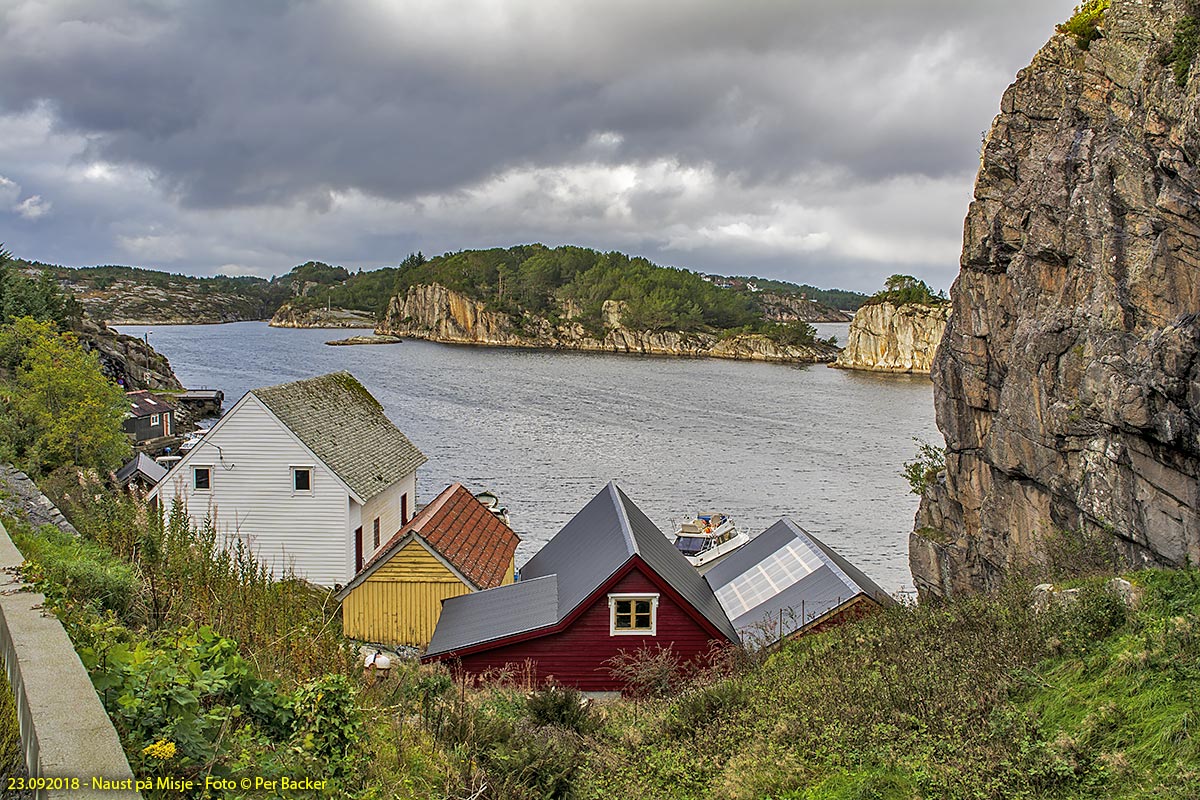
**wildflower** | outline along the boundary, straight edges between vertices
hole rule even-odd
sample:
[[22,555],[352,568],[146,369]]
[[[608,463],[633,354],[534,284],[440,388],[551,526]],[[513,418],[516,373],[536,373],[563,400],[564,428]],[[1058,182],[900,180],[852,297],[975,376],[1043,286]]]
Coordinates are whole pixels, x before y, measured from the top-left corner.
[[174,742],[169,740],[160,740],[145,747],[142,752],[149,757],[164,761],[169,760],[175,756],[176,752],[176,746]]

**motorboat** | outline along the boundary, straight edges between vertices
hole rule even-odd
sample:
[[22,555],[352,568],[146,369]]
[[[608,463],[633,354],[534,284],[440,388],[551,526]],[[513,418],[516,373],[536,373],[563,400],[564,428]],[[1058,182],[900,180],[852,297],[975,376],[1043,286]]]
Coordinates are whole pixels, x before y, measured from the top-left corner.
[[700,567],[713,561],[749,542],[750,538],[745,532],[739,530],[731,519],[724,514],[715,513],[705,515],[701,514],[683,521],[675,533],[674,544],[693,566]]

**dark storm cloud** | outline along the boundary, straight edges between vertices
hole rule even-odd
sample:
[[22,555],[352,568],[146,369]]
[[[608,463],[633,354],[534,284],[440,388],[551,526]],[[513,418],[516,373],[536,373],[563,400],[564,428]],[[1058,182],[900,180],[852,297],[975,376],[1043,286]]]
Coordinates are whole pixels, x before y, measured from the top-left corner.
[[[579,165],[675,164],[737,186],[749,204],[765,208],[817,174],[847,186],[867,186],[901,176],[960,181],[973,171],[982,130],[996,110],[1000,91],[1070,9],[1070,1],[1018,0],[1003,4],[949,0],[817,2],[510,2],[161,2],[129,0],[101,4],[10,0],[0,6],[0,112],[49,114],[55,134],[83,142],[72,162],[102,162],[143,172],[153,188],[183,212],[298,207],[312,214],[330,210],[339,194],[354,193],[405,204],[480,186],[508,172]],[[643,239],[653,248],[656,228],[681,190],[647,188],[635,201],[650,227]],[[611,203],[602,191],[591,203],[578,200],[536,237],[570,236],[569,214],[603,213]],[[19,177],[20,165],[0,163],[0,176]],[[72,207],[66,199],[55,206],[64,215]],[[53,186],[33,189],[53,199]],[[625,230],[612,238],[637,238]]]

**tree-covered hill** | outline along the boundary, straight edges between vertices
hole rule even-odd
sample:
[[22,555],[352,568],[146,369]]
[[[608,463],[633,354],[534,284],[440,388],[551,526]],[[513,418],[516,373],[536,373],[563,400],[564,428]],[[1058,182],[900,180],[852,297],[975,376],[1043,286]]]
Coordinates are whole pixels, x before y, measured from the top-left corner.
[[605,301],[623,302],[625,324],[646,330],[719,331],[759,328],[765,321],[763,294],[783,295],[811,303],[813,320],[832,308],[854,309],[865,295],[757,278],[727,279],[653,264],[644,258],[571,246],[551,248],[540,244],[464,251],[428,258],[416,252],[394,267],[353,270],[312,260],[270,279],[247,276],[196,277],[130,266],[65,267],[21,260],[17,266],[31,273],[44,271],[72,292],[93,317],[115,322],[196,323],[268,319],[285,304],[298,311],[325,306],[368,312],[381,319],[391,298],[417,284],[438,283],[487,304],[490,308],[519,316],[525,312],[556,319],[568,309],[586,325],[599,327]]

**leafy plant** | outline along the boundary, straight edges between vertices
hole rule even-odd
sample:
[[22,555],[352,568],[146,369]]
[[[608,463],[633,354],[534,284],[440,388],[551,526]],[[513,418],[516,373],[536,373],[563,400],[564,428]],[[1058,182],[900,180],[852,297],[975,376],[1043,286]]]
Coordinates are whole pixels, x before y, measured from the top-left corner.
[[901,473],[909,483],[911,492],[918,495],[923,494],[926,488],[936,477],[939,472],[945,469],[945,449],[914,437],[913,441],[917,446],[917,453],[914,458],[905,462]]
[[1091,43],[1102,36],[1102,25],[1104,17],[1110,6],[1111,0],[1088,0],[1075,8],[1074,14],[1065,22],[1058,25],[1056,30],[1073,36],[1078,46],[1083,50],[1088,50]]

